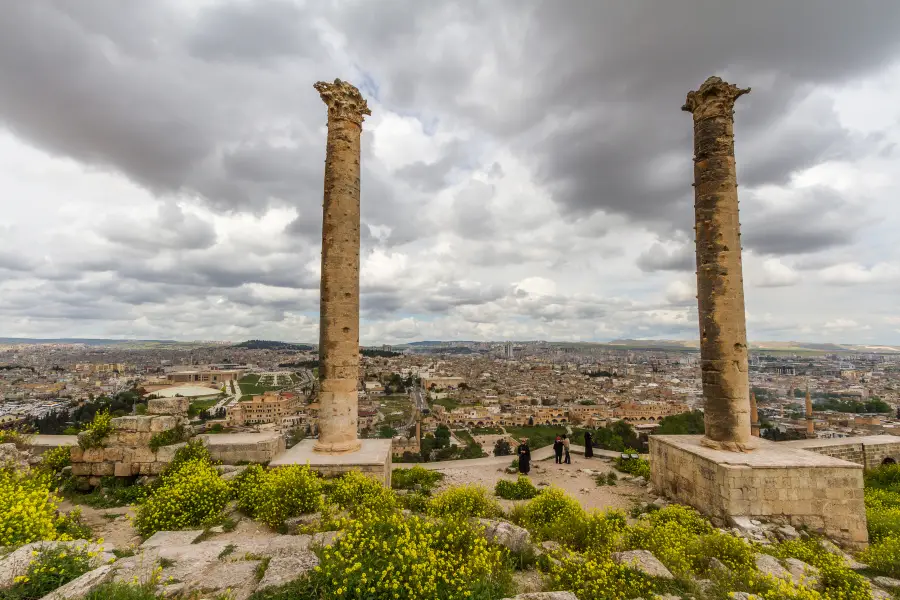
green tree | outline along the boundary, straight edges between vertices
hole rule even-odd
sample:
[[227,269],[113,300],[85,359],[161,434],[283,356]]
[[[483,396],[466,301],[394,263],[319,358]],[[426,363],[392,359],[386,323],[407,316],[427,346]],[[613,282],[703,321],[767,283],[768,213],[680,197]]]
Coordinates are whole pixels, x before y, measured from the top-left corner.
[[510,444],[508,440],[504,438],[496,440],[493,452],[494,456],[507,456],[512,454],[512,449]]
[[683,413],[666,417],[661,420],[658,428],[654,433],[658,434],[675,435],[686,435],[703,434],[705,430],[704,423],[704,416],[702,411],[697,410],[689,412]]

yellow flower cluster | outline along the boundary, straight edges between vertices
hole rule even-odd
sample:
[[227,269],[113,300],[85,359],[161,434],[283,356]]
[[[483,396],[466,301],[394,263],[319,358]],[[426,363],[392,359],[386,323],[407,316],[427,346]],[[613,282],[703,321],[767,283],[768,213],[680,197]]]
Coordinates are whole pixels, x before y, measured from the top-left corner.
[[581,555],[571,554],[561,558],[551,569],[550,578],[554,589],[571,591],[579,598],[622,600],[644,597],[652,597],[653,584],[645,575],[613,562],[608,556],[600,558],[585,558]]
[[396,496],[380,482],[357,471],[352,471],[329,483],[328,500],[341,508],[347,510],[352,514],[364,509],[381,510],[385,511],[392,510],[396,507]]
[[236,478],[232,488],[241,510],[274,528],[280,527],[286,519],[319,510],[322,505],[321,493],[322,489],[321,479],[317,475],[308,465],[290,465],[267,471],[256,465],[251,465],[240,477]]
[[59,473],[65,467],[71,465],[71,449],[67,446],[60,446],[45,451],[41,456],[40,469],[52,473]]
[[537,533],[546,528],[584,518],[584,512],[579,502],[566,494],[561,488],[551,487],[545,489],[525,506],[522,516],[522,522],[525,527],[532,529]]
[[0,591],[0,598],[21,599],[41,598],[92,569],[92,560],[97,556],[96,552],[89,550],[85,545],[72,548],[60,547],[50,548],[41,552],[36,551],[32,552],[33,559],[29,563],[26,574],[15,578],[13,587],[8,590]]
[[52,540],[57,538],[56,525],[57,521],[56,510],[60,500],[51,490],[51,477],[49,473],[27,471],[18,471],[11,468],[0,469],[0,546],[17,546],[39,540]]
[[229,488],[212,465],[202,460],[191,460],[181,464],[177,471],[165,474],[161,477],[160,484],[138,509],[135,526],[140,534],[146,536],[162,530],[175,530],[210,524],[219,518],[230,496]]
[[112,433],[111,416],[107,408],[96,412],[93,419],[84,429],[85,434],[79,435],[78,442],[81,448],[85,449],[102,446],[105,438]]
[[466,485],[447,489],[430,500],[427,511],[430,515],[442,517],[474,517],[487,518],[499,516],[503,512],[498,503],[490,497],[487,489],[482,486],[474,485]]
[[344,534],[334,545],[323,550],[320,564],[313,576],[323,593],[322,597],[344,600],[354,599],[379,600],[417,600],[437,598],[452,600],[469,598],[474,588],[488,586],[502,570],[502,551],[491,548],[483,537],[463,520],[451,519],[440,521],[415,517],[404,518],[396,513],[374,513],[372,519],[351,521]]

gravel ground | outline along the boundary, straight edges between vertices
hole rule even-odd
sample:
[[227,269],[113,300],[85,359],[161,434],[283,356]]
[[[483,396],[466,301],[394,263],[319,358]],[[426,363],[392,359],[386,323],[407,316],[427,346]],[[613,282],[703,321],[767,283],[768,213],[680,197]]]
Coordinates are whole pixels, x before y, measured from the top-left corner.
[[[614,470],[609,460],[597,458],[586,459],[581,456],[572,455],[572,464],[557,465],[552,459],[533,462],[529,476],[534,484],[540,488],[544,484],[553,485],[563,489],[582,504],[585,509],[605,509],[616,508],[628,510],[638,501],[652,501],[647,492],[647,487],[619,480],[615,486],[596,486],[593,474],[581,472],[586,469],[603,473]],[[444,470],[445,477],[437,491],[450,486],[466,484],[477,484],[487,487],[492,493],[496,482],[502,479],[514,481],[518,475],[508,474],[501,468],[482,467],[463,467]],[[511,507],[514,503],[510,501],[498,499],[505,509]],[[628,477],[619,472],[619,477]]]

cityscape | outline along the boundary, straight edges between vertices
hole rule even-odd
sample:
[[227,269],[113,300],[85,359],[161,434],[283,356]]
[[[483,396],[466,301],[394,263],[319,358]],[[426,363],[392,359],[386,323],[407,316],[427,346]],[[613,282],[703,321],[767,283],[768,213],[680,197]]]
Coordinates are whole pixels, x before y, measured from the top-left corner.
[[0,411],[0,600],[900,600],[900,213],[895,199],[900,189],[900,4],[883,0],[766,2],[382,1],[228,0],[133,2],[31,0],[4,5],[0,34],[0,332]]
[[[616,344],[580,344],[541,342],[429,342],[361,348],[358,386],[358,434],[364,438],[392,437],[396,461],[427,461],[463,457],[421,444],[443,426],[451,431],[451,444],[473,456],[491,455],[498,440],[505,439],[511,446],[546,429],[555,433],[608,427],[622,420],[643,440],[673,418],[704,410],[698,351],[685,343],[626,341]],[[203,431],[222,432],[276,431],[291,443],[318,433],[318,354],[314,345],[259,341],[239,343],[112,342],[6,343],[0,347],[0,423],[4,428],[32,428],[51,435],[77,431],[84,406],[109,409],[118,417],[144,410],[148,398],[181,396],[190,399],[194,424]],[[827,439],[881,434],[900,435],[900,352],[885,347],[872,351],[837,347],[817,350],[797,344],[796,349],[756,350],[750,353],[750,389],[756,401],[761,436],[774,440],[818,438]],[[684,433],[702,433],[702,418],[692,422]],[[806,414],[806,393],[811,398],[812,414]]]

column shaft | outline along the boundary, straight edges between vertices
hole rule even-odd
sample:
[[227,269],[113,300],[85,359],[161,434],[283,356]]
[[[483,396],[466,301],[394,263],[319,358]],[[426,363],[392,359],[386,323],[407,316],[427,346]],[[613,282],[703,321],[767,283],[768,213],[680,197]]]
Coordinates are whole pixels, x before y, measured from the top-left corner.
[[359,449],[360,443],[357,436],[358,404],[357,386],[359,375],[359,278],[360,256],[360,139],[363,114],[369,114],[365,102],[355,87],[338,80],[333,84],[318,83],[316,87],[329,108],[323,212],[320,317],[320,351],[319,438],[314,450],[325,453],[347,453]]
[[694,114],[694,167],[697,280],[702,379],[705,402],[705,446],[734,451],[749,450],[752,444],[751,436],[748,365],[737,191],[733,136],[733,108],[735,99],[750,90],[741,90],[716,78],[709,78],[697,92],[691,92],[683,109]]

